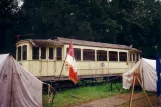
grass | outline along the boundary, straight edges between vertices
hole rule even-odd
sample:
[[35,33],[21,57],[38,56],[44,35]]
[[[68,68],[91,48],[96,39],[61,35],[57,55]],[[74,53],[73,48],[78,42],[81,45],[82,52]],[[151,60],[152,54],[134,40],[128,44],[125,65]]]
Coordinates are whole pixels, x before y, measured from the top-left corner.
[[[116,94],[119,92],[113,84],[113,90],[111,91],[109,91],[109,86],[110,88],[109,84],[102,84],[100,85],[94,86],[78,87],[80,88],[71,89],[59,92],[59,94],[56,94],[55,98],[54,99],[54,103],[52,107],[70,107],[71,105],[75,105],[85,102],[101,98],[103,98],[115,95]],[[118,86],[120,90],[122,88],[121,83],[117,83],[117,87]],[[46,105],[43,107],[51,107],[50,105]]]

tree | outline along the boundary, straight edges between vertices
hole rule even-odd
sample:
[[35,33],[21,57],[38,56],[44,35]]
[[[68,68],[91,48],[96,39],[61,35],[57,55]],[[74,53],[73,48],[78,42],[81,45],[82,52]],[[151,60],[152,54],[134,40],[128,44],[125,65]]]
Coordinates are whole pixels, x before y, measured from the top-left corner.
[[[45,39],[52,38],[56,36],[68,37],[68,38],[72,37],[80,39],[120,44],[132,45],[136,48],[143,50],[143,56],[152,58],[155,56],[153,46],[160,43],[159,39],[160,35],[160,19],[160,2],[155,0],[34,0],[30,1],[28,0],[24,0],[24,5],[20,8],[18,8],[16,3],[12,3],[11,4],[12,0],[3,0],[0,5],[7,14],[5,15],[0,13],[0,16],[3,16],[4,19],[3,26],[0,31],[2,36],[0,38],[1,47],[6,47],[0,52],[10,51],[15,54],[15,48],[13,48],[15,43],[14,39],[16,35],[30,35],[34,34],[34,36],[22,36],[30,39],[34,38],[38,39],[40,38]],[[11,40],[5,39],[7,38],[11,38]],[[14,40],[14,43],[10,42]],[[5,8],[10,8],[6,10]],[[12,47],[12,51],[10,47]]]
[[13,42],[12,40],[14,39],[13,35],[13,31],[12,27],[13,28],[15,23],[16,23],[15,17],[18,11],[19,11],[19,7],[18,6],[17,1],[13,0],[1,0],[0,3],[0,53],[5,52],[11,52],[8,50],[13,49],[8,47],[12,46],[13,48],[12,42]]

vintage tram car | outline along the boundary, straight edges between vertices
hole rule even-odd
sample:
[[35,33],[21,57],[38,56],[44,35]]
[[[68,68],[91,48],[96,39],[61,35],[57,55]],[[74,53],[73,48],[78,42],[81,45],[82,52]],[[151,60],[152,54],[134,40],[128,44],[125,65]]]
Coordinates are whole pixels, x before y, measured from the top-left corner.
[[127,71],[140,59],[140,55],[141,51],[130,46],[114,44],[103,43],[97,42],[88,41],[58,37],[56,39],[50,40],[51,39],[45,40],[31,39],[21,40],[16,43],[16,60],[25,68],[37,77],[43,81],[47,81],[58,80],[62,67],[63,67],[62,73],[60,79],[61,80],[68,80],[68,67],[65,63],[64,68],[63,65],[69,44],[71,41],[73,44],[74,50],[77,66],[78,79],[93,78],[101,77],[116,76],[120,75],[123,73]]

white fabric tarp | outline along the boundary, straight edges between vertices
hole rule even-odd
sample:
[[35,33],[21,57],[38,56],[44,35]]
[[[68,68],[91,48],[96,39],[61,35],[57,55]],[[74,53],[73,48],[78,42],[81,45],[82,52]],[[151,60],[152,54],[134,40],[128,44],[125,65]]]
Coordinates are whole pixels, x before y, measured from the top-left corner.
[[130,88],[132,83],[133,77],[134,72],[137,72],[137,70],[140,70],[140,66],[141,60],[139,60],[134,66],[134,67],[127,72],[126,71],[123,75],[123,88],[125,89],[129,89]]
[[0,107],[42,107],[42,82],[39,80],[29,72],[22,67],[13,57],[8,54],[2,54],[4,55],[0,55]]
[[130,88],[132,84],[133,76],[134,72],[138,72],[137,73],[139,72],[140,74],[142,85],[143,86],[145,90],[150,91],[156,91],[156,81],[157,77],[156,72],[156,60],[152,60],[144,58],[140,59],[134,66],[134,67],[127,72],[126,71],[123,75],[123,87],[124,89],[128,89]]

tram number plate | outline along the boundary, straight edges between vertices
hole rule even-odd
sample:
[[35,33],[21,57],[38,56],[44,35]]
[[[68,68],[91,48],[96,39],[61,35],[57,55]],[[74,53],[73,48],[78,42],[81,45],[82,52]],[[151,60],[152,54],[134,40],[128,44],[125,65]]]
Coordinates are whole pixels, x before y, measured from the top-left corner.
[[106,65],[103,63],[101,63],[100,66],[103,67]]

